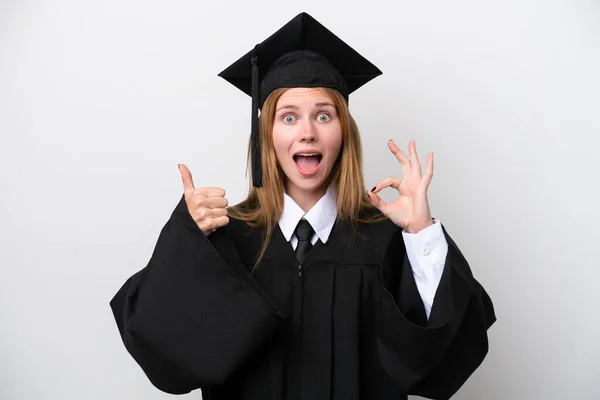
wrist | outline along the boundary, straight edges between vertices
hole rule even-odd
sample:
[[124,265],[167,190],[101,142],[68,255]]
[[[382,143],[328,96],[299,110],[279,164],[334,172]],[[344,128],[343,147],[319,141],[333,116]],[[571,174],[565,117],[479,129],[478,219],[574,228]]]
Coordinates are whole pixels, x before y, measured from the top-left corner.
[[416,224],[412,226],[408,226],[404,228],[407,233],[411,234],[415,234],[419,232],[424,229],[425,229],[434,224],[434,220],[432,217],[430,220],[424,223],[418,224]]

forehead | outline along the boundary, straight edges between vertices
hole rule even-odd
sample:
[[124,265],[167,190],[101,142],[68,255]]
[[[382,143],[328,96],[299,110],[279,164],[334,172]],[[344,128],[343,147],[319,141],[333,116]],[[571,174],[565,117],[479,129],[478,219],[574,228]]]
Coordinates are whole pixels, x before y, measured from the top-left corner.
[[279,99],[277,105],[299,105],[304,104],[309,105],[317,103],[333,103],[332,98],[328,94],[324,88],[290,88],[283,93]]

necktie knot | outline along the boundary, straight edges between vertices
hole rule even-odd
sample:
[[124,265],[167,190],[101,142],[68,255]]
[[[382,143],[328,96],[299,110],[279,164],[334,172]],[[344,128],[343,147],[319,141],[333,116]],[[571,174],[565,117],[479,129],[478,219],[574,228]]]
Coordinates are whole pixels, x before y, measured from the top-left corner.
[[300,220],[295,230],[295,234],[298,240],[298,243],[295,252],[299,263],[302,264],[308,252],[312,247],[311,239],[313,235],[314,231],[312,227],[308,221],[304,220]]
[[307,220],[300,220],[295,230],[296,236],[300,241],[310,241],[314,232],[313,228]]

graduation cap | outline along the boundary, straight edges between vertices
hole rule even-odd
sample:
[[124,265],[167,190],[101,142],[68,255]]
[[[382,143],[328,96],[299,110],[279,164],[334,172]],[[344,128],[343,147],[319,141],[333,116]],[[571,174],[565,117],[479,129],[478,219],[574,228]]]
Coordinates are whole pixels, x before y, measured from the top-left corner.
[[223,78],[252,97],[252,120],[251,139],[252,181],[254,187],[262,187],[262,177],[260,143],[258,123],[258,111],[270,93],[277,88],[314,87],[333,88],[340,92],[348,102],[348,95],[383,72],[349,46],[307,13],[300,13],[276,32],[219,74]]

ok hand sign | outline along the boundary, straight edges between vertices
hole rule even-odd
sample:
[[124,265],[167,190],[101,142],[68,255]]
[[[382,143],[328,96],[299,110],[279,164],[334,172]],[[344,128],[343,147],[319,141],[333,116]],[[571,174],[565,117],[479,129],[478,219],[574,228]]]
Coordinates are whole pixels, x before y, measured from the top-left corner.
[[[368,192],[371,203],[396,224],[410,233],[415,233],[433,224],[427,196],[427,190],[433,176],[433,152],[428,155],[426,172],[422,177],[421,166],[416,151],[416,146],[414,140],[409,143],[409,158],[390,140],[387,145],[402,167],[404,180],[391,177],[378,183],[373,190]],[[380,198],[377,193],[384,188],[390,186],[398,190],[399,196],[393,203],[387,203]]]

